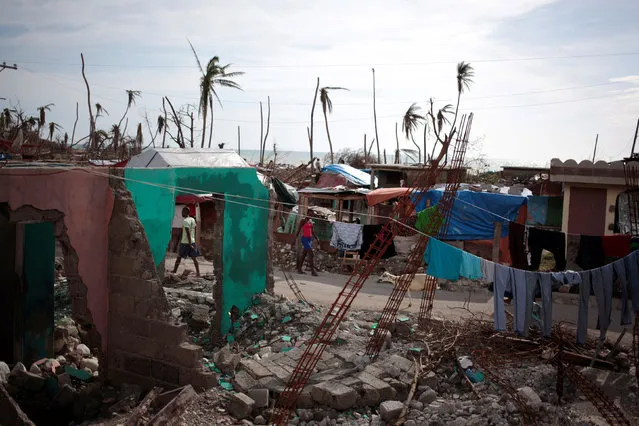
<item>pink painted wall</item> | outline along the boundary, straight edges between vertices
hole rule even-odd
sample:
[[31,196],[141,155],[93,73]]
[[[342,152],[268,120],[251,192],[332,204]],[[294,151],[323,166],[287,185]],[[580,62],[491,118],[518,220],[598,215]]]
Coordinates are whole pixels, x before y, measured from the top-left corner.
[[[108,295],[108,230],[114,199],[107,176],[99,176],[80,169],[72,169],[64,170],[48,168],[14,168],[0,170],[0,202],[8,202],[11,210],[27,205],[44,210],[50,209],[62,212],[70,241],[79,258],[78,272],[87,289],[87,304],[92,316],[96,329],[100,333],[103,352],[107,349]],[[96,169],[99,173],[104,174],[105,169]]]

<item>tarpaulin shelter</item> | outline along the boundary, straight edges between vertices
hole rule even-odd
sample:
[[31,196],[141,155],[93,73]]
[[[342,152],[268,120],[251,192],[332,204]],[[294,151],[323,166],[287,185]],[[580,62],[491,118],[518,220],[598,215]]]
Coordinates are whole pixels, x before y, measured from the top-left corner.
[[333,174],[337,174],[343,176],[348,182],[357,186],[364,186],[369,187],[371,184],[371,175],[365,172],[346,164],[332,164],[325,166],[322,170],[323,173]]
[[[494,193],[463,190],[458,192],[454,202],[446,235],[441,239],[450,240],[485,240],[494,238],[495,222],[502,222],[502,237],[507,237],[509,221],[517,221],[521,208],[527,205],[527,197]],[[428,206],[436,205],[443,195],[443,191],[435,189],[427,192],[416,204],[416,209],[419,213]],[[411,197],[415,203],[420,197],[416,194]]]

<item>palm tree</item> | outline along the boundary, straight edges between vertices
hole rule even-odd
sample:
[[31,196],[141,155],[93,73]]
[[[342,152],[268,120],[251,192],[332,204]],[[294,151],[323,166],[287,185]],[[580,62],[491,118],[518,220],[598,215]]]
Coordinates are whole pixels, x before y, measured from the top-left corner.
[[38,135],[40,135],[41,128],[46,124],[46,111],[50,111],[52,106],[54,106],[54,103],[50,103],[43,106],[37,108],[39,113],[38,126]]
[[102,115],[109,115],[108,111],[99,103],[97,103],[95,104],[96,110],[96,115],[95,119],[96,119]]
[[141,97],[141,91],[137,90],[126,90],[128,100],[126,109],[124,113],[118,124],[118,128],[121,128],[122,123],[124,120],[131,106],[135,104],[137,98]]
[[[202,74],[200,82],[200,94],[199,111],[203,119],[203,129],[202,134],[201,147],[204,148],[206,133],[206,125],[208,110],[210,107],[212,115],[213,96],[217,99],[220,105],[222,105],[216,90],[216,86],[227,87],[242,90],[241,86],[231,79],[245,74],[242,72],[228,72],[227,69],[231,64],[221,66],[219,63],[219,57],[215,56],[209,60],[205,69],[203,69],[198,56],[190,40],[189,44],[196,59],[197,64]],[[211,126],[209,138],[209,148],[211,144],[212,130],[212,123],[213,119],[211,117]]]
[[327,118],[327,111],[331,114],[333,108],[331,99],[329,98],[328,93],[331,90],[349,90],[341,87],[323,87],[320,91],[320,98],[323,110],[325,120],[325,124],[329,146],[330,151],[331,163],[335,162],[334,161],[334,157],[331,137],[330,136],[329,128]]
[[56,123],[52,122],[50,122],[48,127],[49,133],[49,135],[48,140],[53,141],[53,136],[55,131],[61,129],[61,126]]
[[467,62],[462,61],[457,64],[457,83],[458,97],[453,122],[451,128],[454,133],[454,128],[458,114],[459,107],[461,94],[464,92],[464,88],[469,89],[470,85],[473,81],[472,79],[474,76],[474,68]]
[[402,130],[405,134],[407,139],[410,139],[415,146],[417,147],[418,151],[418,162],[421,158],[421,149],[419,145],[415,142],[413,135],[414,131],[416,131],[420,123],[425,120],[425,117],[417,113],[421,108],[415,103],[413,103],[406,112],[403,117],[402,126]]

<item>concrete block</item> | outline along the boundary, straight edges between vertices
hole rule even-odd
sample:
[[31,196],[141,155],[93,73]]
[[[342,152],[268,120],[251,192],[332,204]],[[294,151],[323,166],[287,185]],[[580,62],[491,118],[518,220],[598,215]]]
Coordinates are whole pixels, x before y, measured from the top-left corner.
[[148,359],[132,355],[125,354],[123,355],[124,361],[124,370],[140,375],[145,376],[150,376],[151,370],[151,361]]
[[167,346],[162,353],[162,357],[166,361],[172,362],[186,367],[197,367],[201,365],[203,354],[202,347],[188,343],[182,343],[177,346]]
[[398,419],[404,407],[403,403],[399,401],[385,401],[380,404],[380,413],[382,420],[388,423],[392,422]]
[[311,395],[314,401],[320,404],[325,405],[340,410],[345,410],[354,406],[357,401],[357,391],[338,382],[328,381],[315,385],[311,391]]
[[248,391],[248,396],[255,401],[255,408],[265,408],[269,406],[269,389],[252,389]]
[[178,367],[158,361],[151,361],[151,376],[159,380],[177,385],[179,384],[180,371],[179,367]]
[[135,315],[134,297],[129,296],[124,294],[116,293],[112,293],[109,298],[109,309],[113,312],[120,313],[126,315]]
[[395,398],[396,394],[395,389],[386,382],[380,379],[365,371],[362,371],[355,376],[365,384],[370,386],[378,391],[380,396],[382,400],[389,400]]
[[42,376],[20,369],[14,369],[9,376],[9,383],[17,386],[29,391],[35,391],[40,390],[44,386],[45,380]]
[[232,385],[236,391],[241,392],[248,393],[252,389],[257,387],[258,383],[250,374],[245,371],[237,371],[235,375],[231,380]]
[[272,373],[265,367],[257,361],[250,359],[245,359],[240,362],[241,368],[249,373],[254,379],[259,380],[268,376],[272,376]]
[[255,405],[255,401],[248,396],[243,393],[237,393],[232,395],[231,394],[230,402],[228,408],[230,414],[237,419],[241,420],[247,418],[251,413]]
[[141,319],[134,316],[126,316],[113,313],[111,315],[109,324],[111,331],[116,333],[123,332],[138,336],[146,337],[150,337],[150,321],[146,319]]
[[145,280],[141,279],[136,276],[127,276],[111,274],[110,281],[110,289],[111,293],[119,293],[128,295],[133,297],[144,298],[151,298],[153,287],[158,284],[151,280]]
[[186,338],[186,325],[182,324],[176,325],[161,321],[149,320],[147,323],[149,330],[149,335],[153,337],[154,339],[163,341],[167,344],[181,344]]
[[289,371],[280,366],[276,365],[276,364],[266,360],[260,362],[263,366],[269,370],[272,375],[285,382],[289,382],[288,381],[291,375]]
[[407,372],[414,368],[414,362],[406,358],[402,357],[398,355],[392,355],[389,359],[385,361],[386,364],[390,364],[396,366],[402,370],[402,372]]

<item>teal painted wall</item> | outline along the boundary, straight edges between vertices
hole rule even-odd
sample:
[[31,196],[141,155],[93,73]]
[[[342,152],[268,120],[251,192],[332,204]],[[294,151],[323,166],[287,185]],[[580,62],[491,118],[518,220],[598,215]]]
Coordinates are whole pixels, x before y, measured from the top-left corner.
[[[222,312],[229,312],[234,304],[241,312],[251,305],[253,295],[264,291],[266,287],[267,246],[268,230],[268,192],[257,177],[255,169],[249,168],[220,168],[214,169],[192,168],[168,168],[166,169],[125,169],[126,186],[131,192],[150,244],[156,265],[160,264],[164,258],[169,243],[176,196],[186,193],[191,189],[214,193],[225,194],[223,257],[223,278],[222,289],[223,295]],[[228,332],[230,325],[230,318],[226,315],[222,315],[222,333]],[[174,190],[168,187],[178,187]]]
[[55,245],[54,226],[52,222],[24,224],[23,275],[24,294],[23,307],[23,322],[24,326],[23,345],[23,362],[27,365],[42,358],[53,356],[54,294]]

